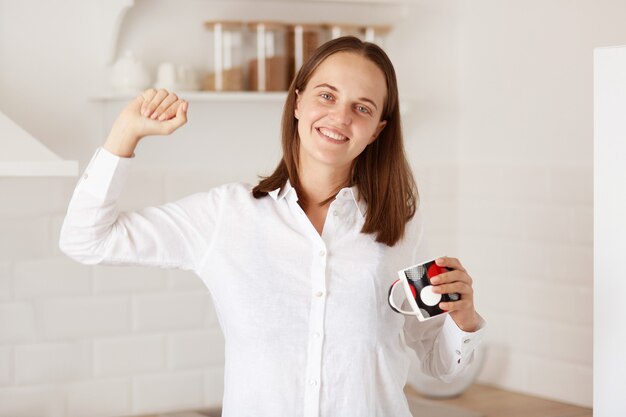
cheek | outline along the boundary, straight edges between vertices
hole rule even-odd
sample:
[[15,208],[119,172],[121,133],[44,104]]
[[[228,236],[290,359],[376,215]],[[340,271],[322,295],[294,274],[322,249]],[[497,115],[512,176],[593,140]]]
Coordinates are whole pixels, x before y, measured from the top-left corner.
[[299,114],[301,115],[300,119],[308,120],[310,121],[315,120],[323,116],[327,112],[323,105],[319,104],[315,102],[306,102],[301,105]]

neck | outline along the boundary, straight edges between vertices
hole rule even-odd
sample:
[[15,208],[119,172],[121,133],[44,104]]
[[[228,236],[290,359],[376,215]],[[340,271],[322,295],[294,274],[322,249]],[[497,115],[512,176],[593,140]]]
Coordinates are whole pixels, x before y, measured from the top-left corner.
[[319,166],[314,170],[308,169],[303,169],[299,172],[300,190],[301,197],[306,207],[317,205],[327,199],[337,191],[341,187],[348,183],[350,168],[348,167],[340,170],[336,168],[325,166]]

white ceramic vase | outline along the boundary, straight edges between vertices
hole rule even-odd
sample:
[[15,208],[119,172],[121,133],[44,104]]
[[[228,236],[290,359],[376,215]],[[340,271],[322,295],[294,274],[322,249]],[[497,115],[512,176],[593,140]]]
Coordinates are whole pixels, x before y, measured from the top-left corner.
[[142,62],[133,55],[132,51],[128,51],[114,63],[112,70],[111,83],[113,91],[120,94],[135,94],[142,91],[151,85],[151,77],[149,72]]

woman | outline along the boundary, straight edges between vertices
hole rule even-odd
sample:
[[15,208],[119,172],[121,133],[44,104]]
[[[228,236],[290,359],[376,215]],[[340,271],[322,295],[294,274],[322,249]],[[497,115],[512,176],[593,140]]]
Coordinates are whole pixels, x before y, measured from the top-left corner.
[[242,183],[228,184],[157,207],[149,207],[136,212],[118,213],[115,206],[136,146],[147,135],[171,133],[187,122],[188,103],[165,91],[145,90],[122,111],[103,147],[96,152],[74,192],[62,230],[60,245],[64,253],[85,264],[148,265],[193,270],[209,288],[226,342],[224,416],[411,416],[404,393],[409,361],[407,345],[417,352],[427,373],[449,381],[470,363],[474,346],[479,342],[483,321],[474,309],[471,279],[457,259],[444,257],[437,262],[454,270],[439,276],[436,292],[461,294],[461,300],[440,305],[450,313],[422,322],[396,314],[387,304],[387,291],[398,271],[426,258],[416,188],[403,150],[395,72],[386,54],[376,45],[345,36],[322,45],[305,63],[290,86],[283,115],[282,131],[283,157],[274,173],[255,186]]

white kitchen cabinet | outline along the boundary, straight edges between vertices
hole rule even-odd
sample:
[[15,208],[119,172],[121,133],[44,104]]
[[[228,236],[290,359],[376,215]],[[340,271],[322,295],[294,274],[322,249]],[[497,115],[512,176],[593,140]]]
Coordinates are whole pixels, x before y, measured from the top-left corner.
[[623,295],[626,291],[626,282],[623,277],[623,267],[621,263],[626,245],[626,219],[623,214],[626,209],[626,171],[623,166],[626,155],[626,121],[623,114],[626,104],[626,46],[596,48],[594,52],[594,301],[593,306],[594,328],[594,353],[593,412],[596,417],[623,416],[626,409],[626,400],[623,394],[626,389],[626,363],[623,359],[623,347],[626,342],[626,336],[623,331],[623,324],[626,319],[626,312],[623,307]]

